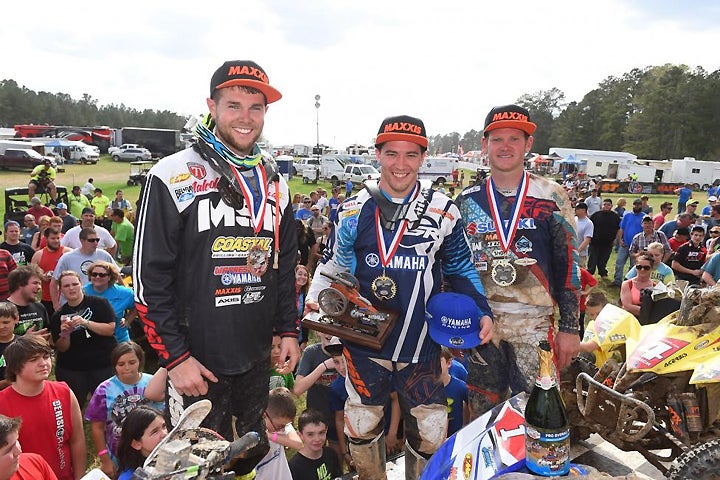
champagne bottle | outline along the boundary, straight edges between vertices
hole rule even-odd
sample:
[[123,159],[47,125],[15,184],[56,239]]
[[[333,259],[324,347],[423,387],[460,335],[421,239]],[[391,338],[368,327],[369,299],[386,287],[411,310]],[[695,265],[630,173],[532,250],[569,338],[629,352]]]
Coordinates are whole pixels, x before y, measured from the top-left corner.
[[526,446],[526,467],[534,473],[545,476],[567,475],[569,469],[570,442],[569,426],[563,401],[557,386],[553,371],[551,346],[546,339],[539,343],[538,353],[539,357],[539,372],[525,410]]

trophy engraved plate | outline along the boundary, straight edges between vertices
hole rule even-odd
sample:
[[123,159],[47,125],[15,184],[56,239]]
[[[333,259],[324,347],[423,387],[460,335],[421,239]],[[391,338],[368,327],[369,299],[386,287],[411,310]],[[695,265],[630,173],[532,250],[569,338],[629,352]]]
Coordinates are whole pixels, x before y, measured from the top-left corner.
[[344,340],[377,350],[381,349],[392,329],[398,316],[397,312],[392,312],[376,308],[366,299],[359,294],[358,289],[359,283],[355,277],[347,273],[341,273],[337,275],[322,274],[332,280],[331,286],[322,290],[318,296],[320,312],[311,312],[302,319],[303,325],[308,328],[324,333],[337,336]]

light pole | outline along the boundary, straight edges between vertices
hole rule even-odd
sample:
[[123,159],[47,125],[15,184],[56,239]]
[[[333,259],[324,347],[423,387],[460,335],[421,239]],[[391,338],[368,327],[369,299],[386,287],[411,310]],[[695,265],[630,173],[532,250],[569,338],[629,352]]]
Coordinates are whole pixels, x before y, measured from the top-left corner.
[[319,101],[321,97],[319,96],[321,95],[315,95],[316,119],[316,146],[319,150],[320,145],[319,140],[319,109],[320,105]]

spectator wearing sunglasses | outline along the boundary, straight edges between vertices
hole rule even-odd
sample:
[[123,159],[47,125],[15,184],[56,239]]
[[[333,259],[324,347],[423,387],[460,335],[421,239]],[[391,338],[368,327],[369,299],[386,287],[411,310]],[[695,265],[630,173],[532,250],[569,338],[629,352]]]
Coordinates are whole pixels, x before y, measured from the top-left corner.
[[91,227],[86,227],[81,230],[79,234],[79,238],[81,246],[70,252],[62,255],[53,273],[53,278],[50,283],[50,292],[54,309],[58,310],[65,300],[60,293],[59,280],[61,273],[65,271],[75,271],[79,275],[82,285],[88,283],[89,279],[87,275],[89,266],[98,261],[104,261],[110,263],[114,263],[111,255],[106,251],[98,248],[100,239],[95,228]]
[[134,299],[134,294],[132,290],[122,284],[119,270],[115,264],[102,261],[98,261],[91,264],[87,271],[90,282],[83,287],[84,294],[106,298],[113,309],[116,318],[114,336],[118,342],[126,342],[130,340],[129,329],[130,324],[137,316]]
[[295,218],[303,221],[307,221],[312,215],[312,211],[311,209],[312,205],[312,201],[310,197],[304,195],[301,206],[299,206],[295,216]]
[[715,226],[710,228],[708,232],[708,238],[705,245],[706,246],[707,254],[706,259],[708,259],[717,252],[720,247],[720,226]]
[[653,288],[656,283],[651,278],[651,273],[655,266],[655,260],[653,255],[644,251],[637,257],[635,265],[637,276],[631,279],[624,281],[621,286],[620,297],[622,308],[636,316],[640,316],[641,297],[641,293],[643,289]]

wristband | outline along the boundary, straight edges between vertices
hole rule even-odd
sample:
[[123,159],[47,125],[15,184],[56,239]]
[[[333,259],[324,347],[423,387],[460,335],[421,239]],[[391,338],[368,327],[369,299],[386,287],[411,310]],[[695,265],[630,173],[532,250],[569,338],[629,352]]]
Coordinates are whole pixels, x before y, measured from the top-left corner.
[[104,455],[108,454],[108,449],[105,449],[101,450],[97,453],[98,457],[100,457]]
[[277,432],[274,432],[271,437],[271,440],[276,443],[277,442],[278,434]]

